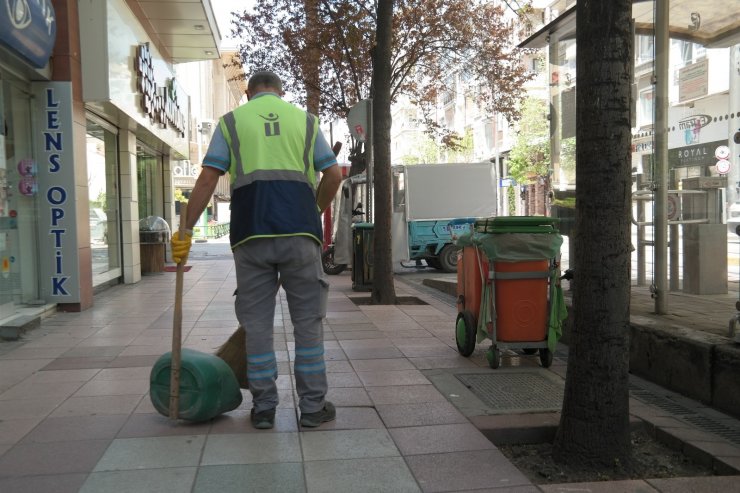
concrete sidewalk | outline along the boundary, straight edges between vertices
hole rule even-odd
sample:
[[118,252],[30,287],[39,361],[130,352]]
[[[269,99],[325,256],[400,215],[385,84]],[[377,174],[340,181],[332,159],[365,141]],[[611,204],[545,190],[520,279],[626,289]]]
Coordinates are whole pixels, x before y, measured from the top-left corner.
[[[534,357],[510,355],[499,370],[489,370],[482,343],[470,359],[459,356],[454,342],[455,298],[397,281],[397,295],[419,298],[424,305],[360,306],[351,299],[368,295],[352,291],[349,273],[333,277],[329,308],[325,324],[326,353],[330,390],[328,398],[338,406],[337,420],[312,431],[299,429],[291,364],[293,358],[292,329],[283,292],[275,316],[275,342],[279,364],[281,399],[274,430],[257,431],[249,423],[250,398],[248,391],[240,408],[204,424],[173,423],[155,412],[148,398],[148,374],[156,358],[170,349],[175,274],[146,275],[139,284],[113,287],[97,295],[93,309],[80,313],[59,313],[43,320],[40,327],[25,334],[20,341],[0,343],[0,490],[4,492],[120,492],[371,491],[407,492],[488,491],[513,492],[601,491],[738,491],[739,480],[732,476],[568,485],[533,486],[499,451],[489,439],[551,432],[558,415],[547,407],[506,411],[465,385],[463,379],[511,378],[539,379],[556,391],[562,384],[568,348],[560,349],[550,370],[541,369]],[[192,269],[186,274],[183,319],[184,346],[212,353],[236,328],[232,296],[235,286],[233,264],[228,254],[198,255],[194,246]],[[740,467],[740,437],[709,431],[686,420],[650,396],[655,395],[740,432],[737,421],[693,402],[636,382],[639,391],[631,404],[632,414],[698,459],[713,465],[722,474],[735,474]]]

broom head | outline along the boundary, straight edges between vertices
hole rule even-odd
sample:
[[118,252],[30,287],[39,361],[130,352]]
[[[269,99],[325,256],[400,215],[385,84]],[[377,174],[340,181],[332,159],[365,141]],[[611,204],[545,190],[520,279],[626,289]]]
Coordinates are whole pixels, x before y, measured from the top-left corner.
[[224,360],[234,373],[241,389],[248,389],[246,350],[246,331],[241,325],[237,329],[221,347],[216,352],[216,356]]

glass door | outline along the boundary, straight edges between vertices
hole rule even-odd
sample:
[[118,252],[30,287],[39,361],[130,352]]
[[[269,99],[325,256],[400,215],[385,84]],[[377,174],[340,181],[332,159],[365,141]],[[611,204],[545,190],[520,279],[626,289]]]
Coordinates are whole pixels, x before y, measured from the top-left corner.
[[14,315],[18,305],[39,303],[38,252],[36,163],[32,149],[31,96],[15,84],[0,77],[0,320]]
[[121,243],[118,180],[118,151],[116,129],[103,122],[89,119],[87,123],[87,160],[89,201],[90,240],[92,264],[93,287],[121,276]]

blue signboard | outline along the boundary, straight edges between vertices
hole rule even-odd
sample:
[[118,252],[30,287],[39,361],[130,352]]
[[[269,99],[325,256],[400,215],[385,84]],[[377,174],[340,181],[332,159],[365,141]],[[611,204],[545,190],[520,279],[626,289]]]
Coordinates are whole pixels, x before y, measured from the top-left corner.
[[18,54],[36,68],[42,68],[46,65],[54,47],[57,26],[53,7],[50,0],[0,0],[0,44],[5,45]]

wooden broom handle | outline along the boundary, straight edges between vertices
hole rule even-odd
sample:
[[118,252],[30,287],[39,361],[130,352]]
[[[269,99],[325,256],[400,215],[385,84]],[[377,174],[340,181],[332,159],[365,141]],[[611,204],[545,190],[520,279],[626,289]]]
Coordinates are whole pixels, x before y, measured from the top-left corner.
[[[182,326],[182,308],[183,282],[185,262],[183,258],[177,265],[176,276],[175,303],[174,308],[172,342],[169,414],[170,419],[177,420],[179,416],[179,397],[181,358]],[[181,202],[180,207],[179,239],[183,240],[185,237],[187,217],[187,203]]]

